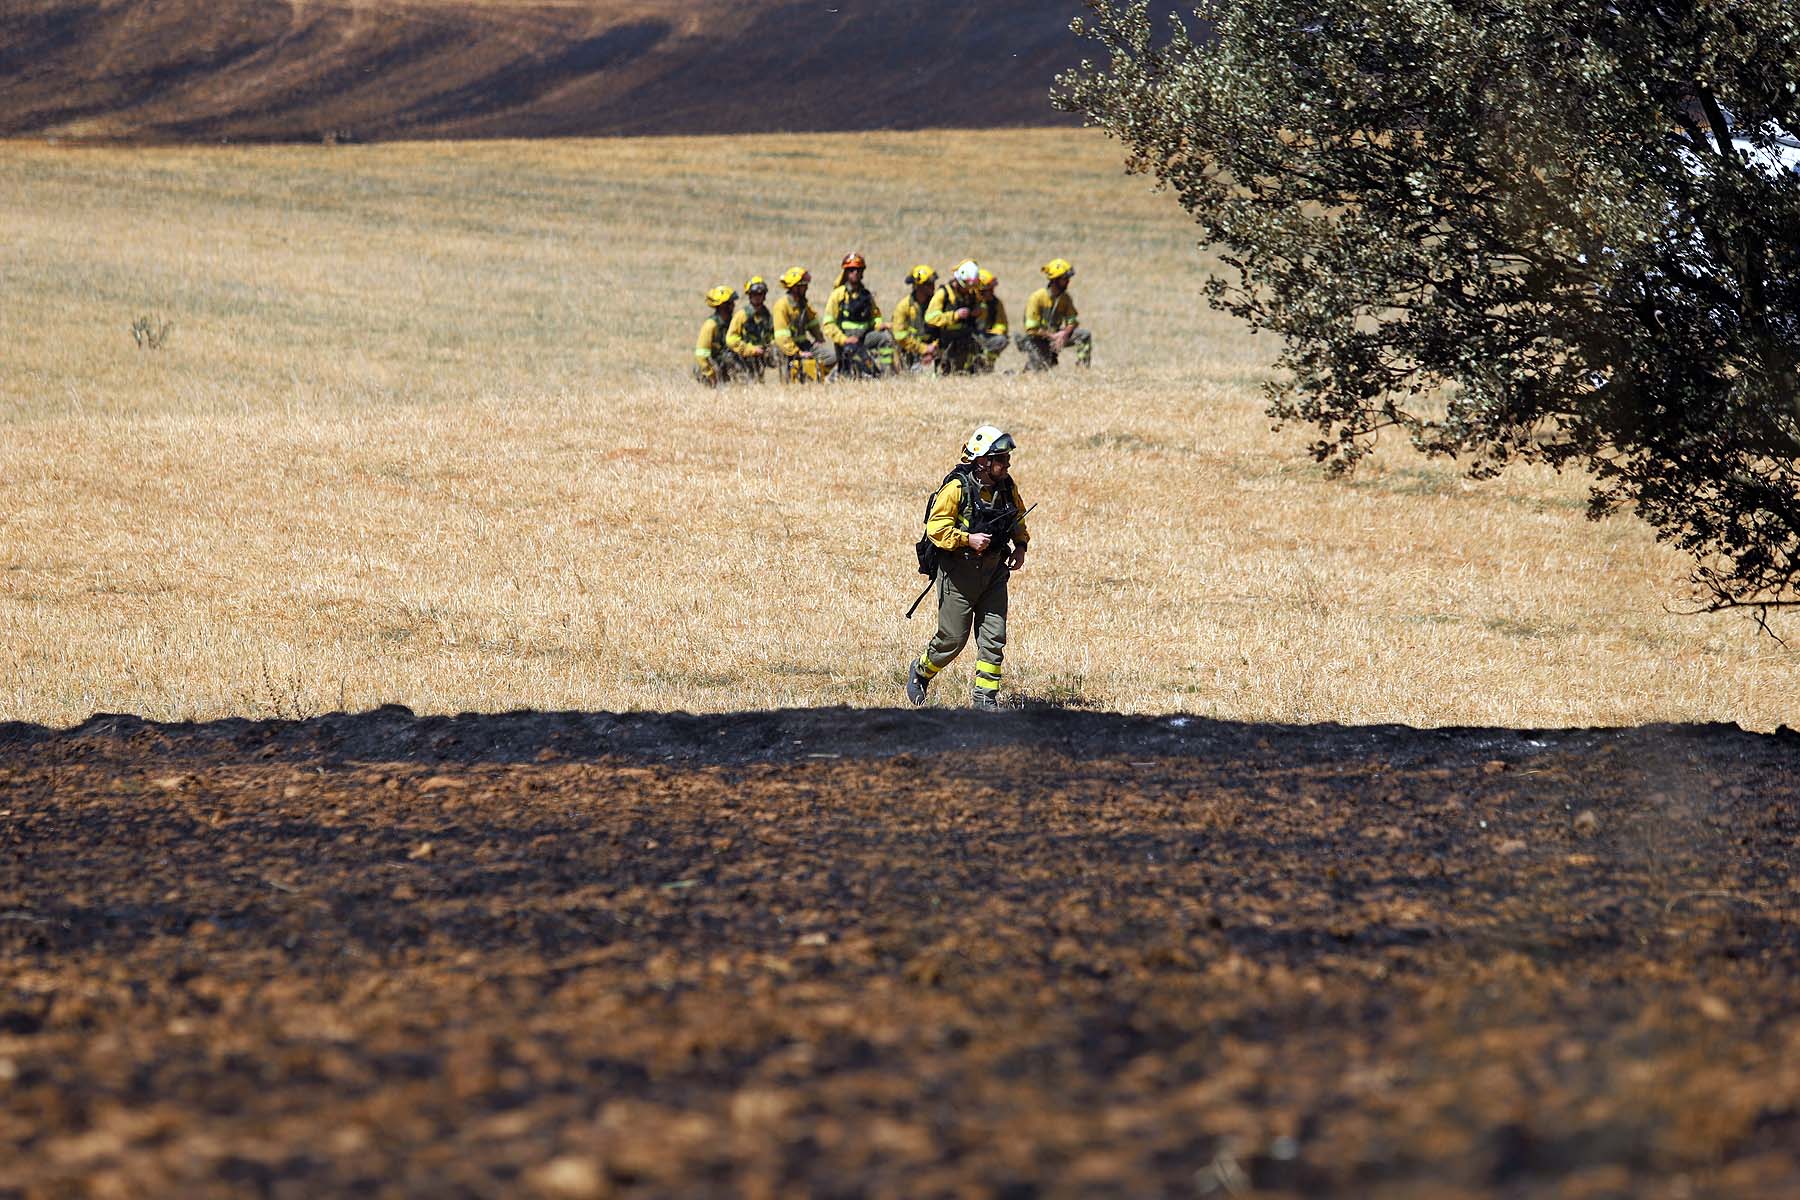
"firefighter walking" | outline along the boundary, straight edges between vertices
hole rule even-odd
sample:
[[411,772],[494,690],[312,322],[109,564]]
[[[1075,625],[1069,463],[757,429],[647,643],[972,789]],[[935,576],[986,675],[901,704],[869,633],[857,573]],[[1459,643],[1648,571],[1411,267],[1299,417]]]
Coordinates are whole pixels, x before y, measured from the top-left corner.
[[995,426],[982,425],[967,440],[959,463],[943,480],[927,508],[924,540],[934,552],[938,602],[938,629],[924,651],[910,666],[905,695],[914,704],[924,704],[931,680],[962,651],[972,632],[978,645],[971,704],[981,710],[997,710],[1006,637],[1007,587],[1011,572],[1023,569],[1030,535],[1022,517],[1026,511],[1009,469],[1015,439]]

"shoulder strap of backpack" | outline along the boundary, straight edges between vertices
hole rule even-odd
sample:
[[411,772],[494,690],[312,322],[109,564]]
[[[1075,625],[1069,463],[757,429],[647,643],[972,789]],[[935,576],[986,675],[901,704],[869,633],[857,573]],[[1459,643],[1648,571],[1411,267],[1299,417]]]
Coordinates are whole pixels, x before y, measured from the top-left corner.
[[964,497],[966,501],[972,480],[972,466],[968,464],[960,464],[943,477],[939,485],[928,495],[923,519],[928,521],[937,497],[946,485],[953,480],[962,480],[964,489]]

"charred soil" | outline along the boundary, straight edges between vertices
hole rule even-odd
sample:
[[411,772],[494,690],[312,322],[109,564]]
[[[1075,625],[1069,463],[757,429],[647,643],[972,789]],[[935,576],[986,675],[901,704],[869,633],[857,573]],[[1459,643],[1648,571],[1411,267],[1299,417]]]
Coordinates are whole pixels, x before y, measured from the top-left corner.
[[72,730],[0,727],[0,1196],[653,1195],[985,1196],[1220,1195],[1769,1197],[1800,1194],[1800,1013],[1796,1007],[1796,739],[1722,726],[1553,731],[1288,728],[1041,710],[997,715],[840,710],[731,715],[519,714],[428,719],[385,709],[306,721],[173,726],[105,716]]
[[46,136],[85,141],[212,142],[353,142],[401,139],[500,138],[1027,126],[1074,123],[1050,105],[1051,80],[1081,57],[1068,22],[1082,7],[1076,0],[992,0],[979,6],[908,0],[826,5],[774,0],[520,0],[341,0],[312,4],[241,0],[10,0],[0,14],[0,136]]

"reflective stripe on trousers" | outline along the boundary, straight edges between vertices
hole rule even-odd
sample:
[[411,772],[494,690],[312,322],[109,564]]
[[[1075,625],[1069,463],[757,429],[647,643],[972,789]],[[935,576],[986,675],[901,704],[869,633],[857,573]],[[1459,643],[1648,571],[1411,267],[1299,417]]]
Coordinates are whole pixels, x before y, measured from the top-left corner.
[[1006,642],[1007,584],[1010,574],[999,551],[992,551],[978,558],[950,557],[940,569],[938,580],[938,629],[921,657],[921,675],[931,676],[955,658],[967,643],[972,632],[975,637],[979,661],[994,668],[995,688]]

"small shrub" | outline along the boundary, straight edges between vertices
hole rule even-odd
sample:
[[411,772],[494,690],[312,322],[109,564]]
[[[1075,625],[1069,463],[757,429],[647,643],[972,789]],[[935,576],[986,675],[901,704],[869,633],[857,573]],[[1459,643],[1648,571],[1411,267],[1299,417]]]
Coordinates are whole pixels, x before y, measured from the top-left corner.
[[135,343],[139,349],[161,349],[173,327],[172,322],[157,320],[148,315],[142,315],[133,322],[130,328]]

